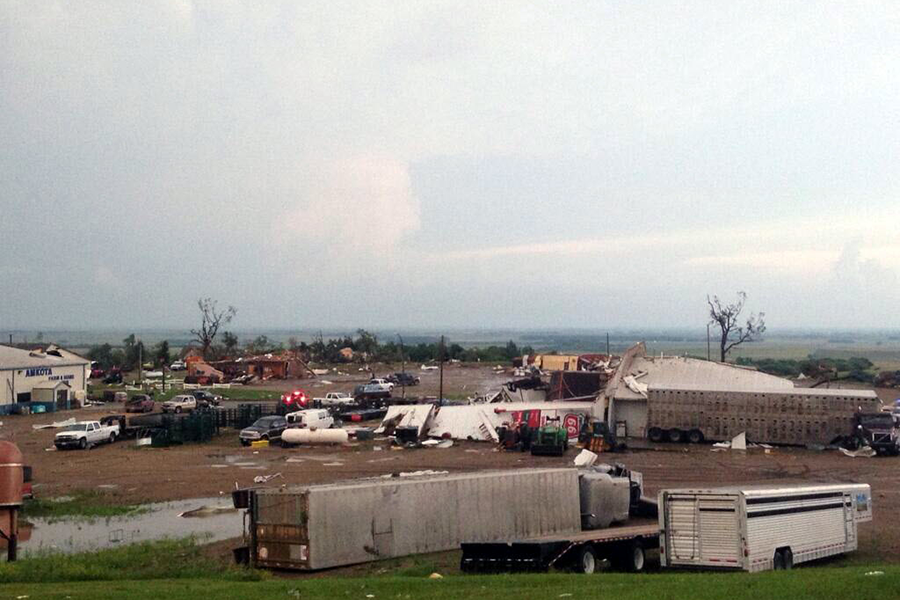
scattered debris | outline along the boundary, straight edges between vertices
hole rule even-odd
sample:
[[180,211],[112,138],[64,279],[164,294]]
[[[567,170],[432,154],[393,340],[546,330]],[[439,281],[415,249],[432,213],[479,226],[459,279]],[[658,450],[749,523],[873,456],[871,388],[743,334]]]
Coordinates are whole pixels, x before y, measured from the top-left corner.
[[283,473],[279,472],[271,475],[261,475],[254,477],[254,483],[265,483],[273,479],[281,477]]
[[429,575],[429,579],[435,580],[442,579],[443,579],[443,576],[437,572],[433,572],[433,573]]
[[599,457],[595,453],[585,449],[575,457],[574,462],[575,466],[580,468],[585,467],[589,467],[593,465]]
[[59,421],[48,424],[41,424],[31,425],[34,430],[61,428],[73,425],[77,422],[75,417],[60,421]]
[[848,450],[842,447],[838,448],[841,453],[847,456],[855,458],[859,457],[868,458],[876,456],[876,451],[872,448],[868,446],[864,446],[856,450]]
[[183,512],[178,514],[178,517],[187,518],[200,518],[213,516],[221,514],[236,512],[238,510],[231,506],[216,506],[212,507],[208,506],[201,506],[201,507]]

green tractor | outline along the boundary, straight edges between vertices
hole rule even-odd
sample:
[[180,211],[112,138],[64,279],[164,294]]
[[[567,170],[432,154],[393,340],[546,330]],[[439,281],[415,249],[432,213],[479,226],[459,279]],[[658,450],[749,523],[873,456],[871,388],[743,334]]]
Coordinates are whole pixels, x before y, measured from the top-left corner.
[[535,431],[532,438],[531,449],[532,455],[561,456],[568,450],[568,433],[566,428],[560,425],[560,419],[558,418],[548,418],[547,423]]

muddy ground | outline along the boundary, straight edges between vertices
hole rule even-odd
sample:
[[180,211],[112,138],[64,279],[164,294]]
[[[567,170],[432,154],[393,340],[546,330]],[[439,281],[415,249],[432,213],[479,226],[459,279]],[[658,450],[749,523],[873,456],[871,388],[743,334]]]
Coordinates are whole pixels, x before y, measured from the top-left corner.
[[[138,448],[130,440],[88,450],[56,451],[51,443],[56,430],[33,430],[32,425],[74,416],[80,419],[95,419],[121,408],[87,408],[75,413],[3,417],[0,438],[16,442],[35,471],[35,494],[46,498],[84,490],[98,491],[110,503],[137,503],[231,494],[233,487],[252,485],[254,476],[281,473],[270,485],[286,485],[330,482],[343,479],[422,470],[461,472],[488,469],[569,466],[577,450],[571,449],[565,457],[534,457],[524,453],[500,451],[488,443],[458,442],[449,449],[393,449],[387,439],[353,443],[345,447],[241,448],[235,431],[228,430],[210,443],[162,448]],[[740,483],[863,482],[873,485],[875,523],[862,525],[860,559],[900,561],[900,522],[892,514],[900,504],[900,458],[852,459],[833,451],[815,451],[799,448],[777,448],[770,451],[717,452],[707,445],[696,446],[666,444],[643,447],[602,457],[606,462],[618,462],[643,473],[648,494],[669,487],[722,485]],[[462,394],[508,379],[508,375],[497,375],[488,368],[448,370],[445,374],[445,389]],[[311,387],[315,394],[353,386],[352,380]],[[437,379],[429,376],[419,390],[427,395]],[[286,390],[298,382],[281,382]]]

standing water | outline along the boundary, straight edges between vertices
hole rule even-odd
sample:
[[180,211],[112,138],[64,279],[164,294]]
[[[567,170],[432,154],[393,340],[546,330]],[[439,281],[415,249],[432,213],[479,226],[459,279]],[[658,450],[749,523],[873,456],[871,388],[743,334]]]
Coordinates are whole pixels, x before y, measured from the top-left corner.
[[[28,518],[28,525],[20,522],[19,556],[23,558],[39,553],[51,552],[70,553],[91,551],[139,542],[158,540],[164,538],[180,538],[193,535],[205,541],[212,542],[241,536],[243,531],[243,512],[233,508],[229,497],[214,497],[140,505],[147,511],[132,515],[97,518],[72,517],[62,518]],[[0,555],[5,557],[5,548]]]

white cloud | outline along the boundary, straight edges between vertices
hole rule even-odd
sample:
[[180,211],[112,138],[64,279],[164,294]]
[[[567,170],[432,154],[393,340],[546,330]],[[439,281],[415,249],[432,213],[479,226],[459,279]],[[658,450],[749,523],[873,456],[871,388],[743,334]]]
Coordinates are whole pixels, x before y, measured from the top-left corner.
[[274,225],[279,243],[324,251],[330,256],[348,258],[362,253],[377,254],[390,254],[405,235],[418,229],[420,224],[420,206],[412,191],[408,165],[398,160],[382,157],[364,156],[321,164],[315,171],[309,171],[296,207],[289,208]]

